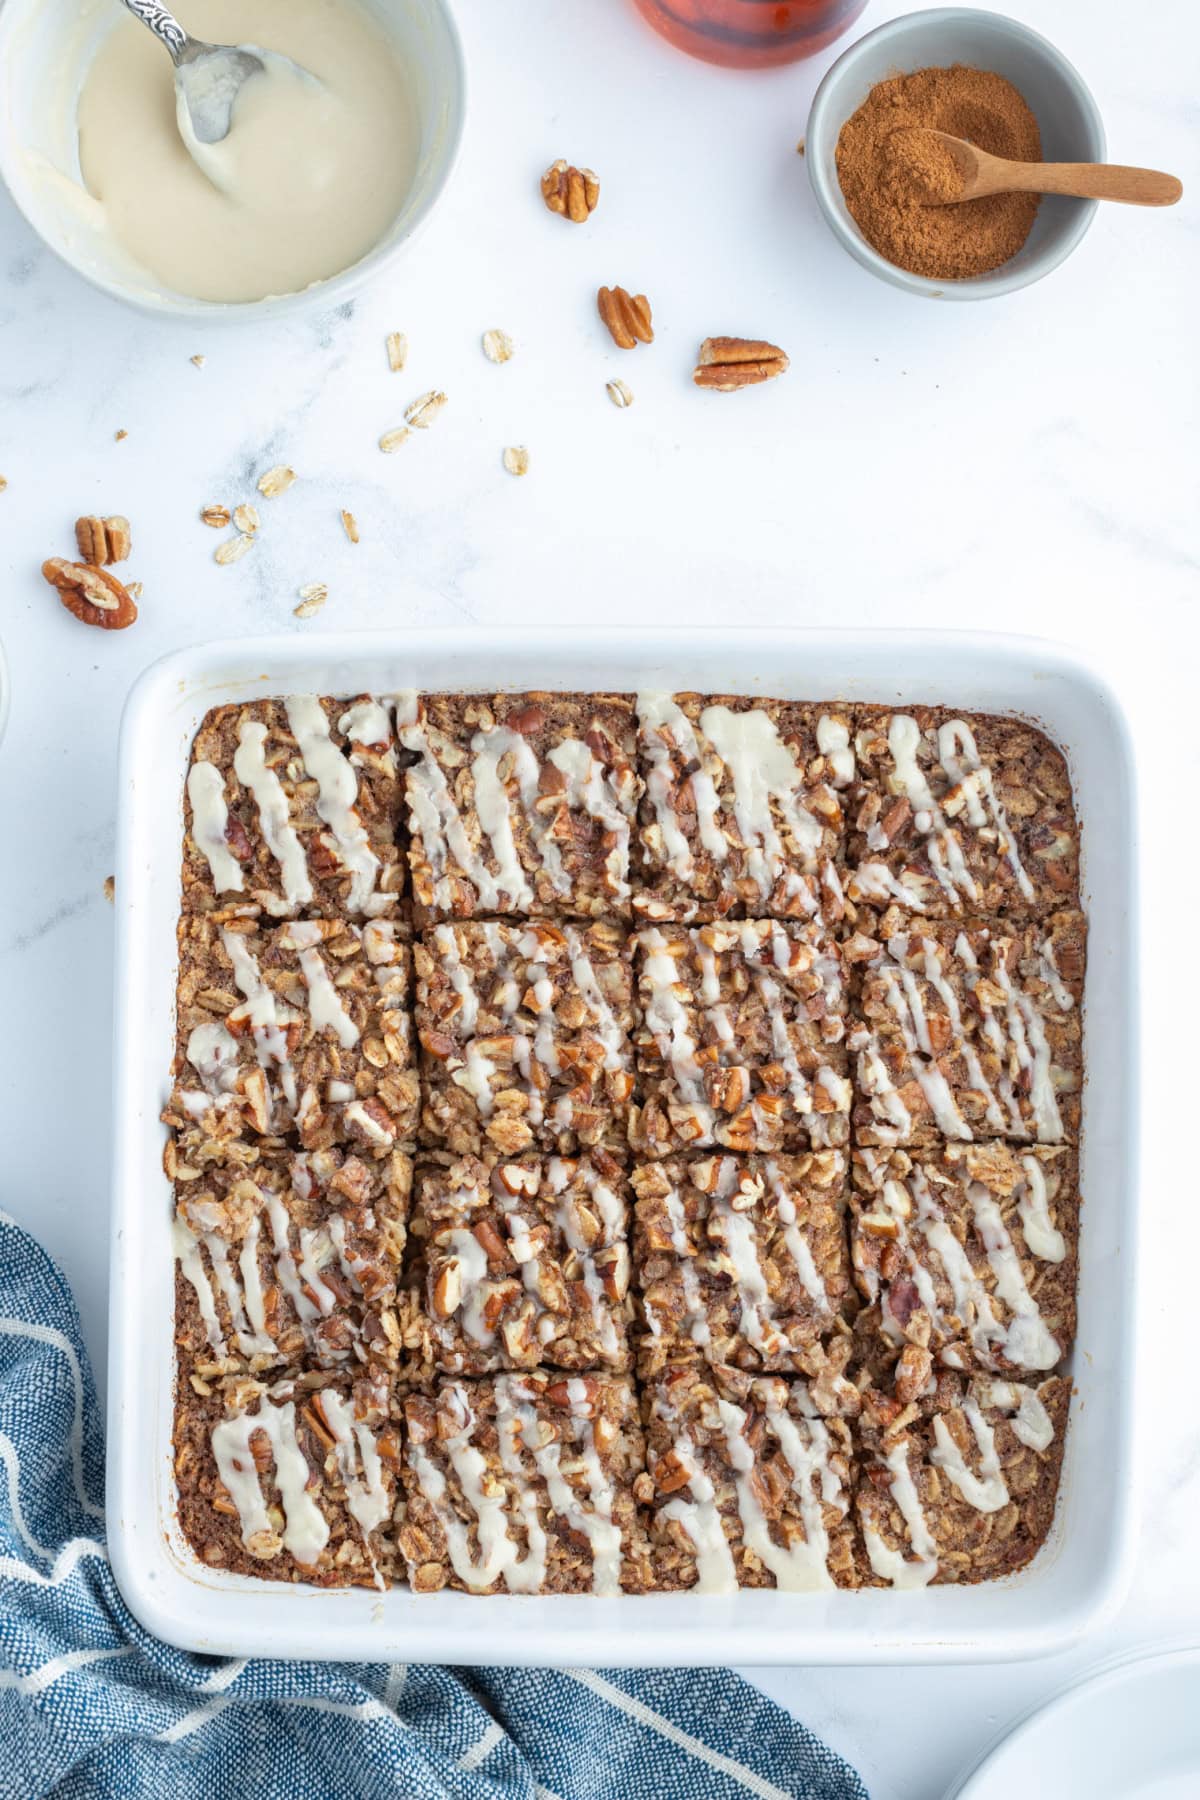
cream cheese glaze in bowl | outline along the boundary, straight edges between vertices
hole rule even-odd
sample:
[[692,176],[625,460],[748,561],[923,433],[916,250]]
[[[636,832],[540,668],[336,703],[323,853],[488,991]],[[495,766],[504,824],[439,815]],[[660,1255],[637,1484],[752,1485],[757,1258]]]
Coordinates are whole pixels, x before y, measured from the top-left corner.
[[[174,131],[168,54],[111,0],[6,0],[0,11],[0,173],[29,224],[61,258],[105,292],[157,314],[217,320],[265,317],[343,299],[401,252],[428,216],[447,183],[457,155],[465,113],[465,76],[458,32],[446,0],[314,0],[294,13],[275,5],[237,9],[239,29],[231,33],[219,0],[178,7],[185,28],[218,41],[259,42],[289,54],[296,33],[299,60],[327,51],[341,87],[314,88],[314,105],[326,122],[331,155],[321,177],[345,187],[345,121],[358,130],[353,153],[365,163],[375,140],[381,157],[375,180],[366,166],[358,202],[330,214],[327,254],[312,256],[311,234],[306,248],[305,191],[291,180],[286,154],[264,173],[258,189],[294,209],[261,262],[255,262],[253,232],[234,250],[213,251],[215,278],[206,278],[172,221],[164,225],[161,244],[145,234],[127,184],[124,217],[108,213],[87,190],[103,159],[109,180],[137,178],[136,137],[152,133],[148,123],[125,142],[119,82],[152,78],[160,90],[146,120],[166,134]],[[202,208],[198,228],[219,246],[222,205],[231,204],[188,163],[179,145],[186,199]],[[258,133],[249,172],[270,157],[266,92],[246,100],[247,138]],[[406,131],[394,125],[380,73],[380,38],[394,60],[399,112],[412,120]],[[376,141],[345,106],[357,80],[370,86],[362,110],[380,122]],[[123,70],[112,54],[120,32],[137,67]],[[96,121],[118,116],[98,160]],[[357,61],[350,33],[338,31],[340,13],[344,23],[360,22]]]

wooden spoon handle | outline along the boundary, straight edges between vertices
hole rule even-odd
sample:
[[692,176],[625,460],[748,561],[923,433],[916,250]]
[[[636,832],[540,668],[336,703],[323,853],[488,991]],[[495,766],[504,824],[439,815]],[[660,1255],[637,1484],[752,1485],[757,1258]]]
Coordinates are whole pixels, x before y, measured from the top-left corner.
[[1007,166],[1014,177],[1020,169],[1020,180],[1009,178],[1007,185],[1028,191],[1113,201],[1146,206],[1164,206],[1176,203],[1182,195],[1182,184],[1175,176],[1154,170],[1122,165],[1079,163],[1014,163]]

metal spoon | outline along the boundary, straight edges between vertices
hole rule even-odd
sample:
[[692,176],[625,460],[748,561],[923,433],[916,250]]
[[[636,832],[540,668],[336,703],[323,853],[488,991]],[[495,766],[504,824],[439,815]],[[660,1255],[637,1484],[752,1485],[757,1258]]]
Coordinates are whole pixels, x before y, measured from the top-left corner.
[[935,204],[950,204],[1010,191],[1056,194],[1152,206],[1172,205],[1180,199],[1183,186],[1175,176],[1152,170],[1121,165],[1085,163],[1029,163],[999,158],[958,137],[933,130],[926,135],[936,139],[954,160],[963,186],[951,196],[939,196]]
[[[175,85],[179,109],[185,114],[195,140],[206,146],[224,141],[230,130],[232,109],[242,87],[250,77],[265,72],[267,56],[274,62],[288,62],[277,53],[227,46],[218,46],[190,37],[169,10],[155,0],[123,0],[128,10],[158,38],[170,55],[175,66]],[[308,74],[293,64],[298,73]]]

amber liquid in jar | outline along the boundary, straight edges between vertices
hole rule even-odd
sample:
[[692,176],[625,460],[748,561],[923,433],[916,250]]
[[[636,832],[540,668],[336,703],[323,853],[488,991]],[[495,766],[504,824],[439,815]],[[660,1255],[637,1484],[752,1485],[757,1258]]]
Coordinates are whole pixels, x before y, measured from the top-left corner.
[[671,43],[699,58],[725,66],[746,68],[775,66],[816,53],[842,33],[863,11],[867,0],[634,0],[640,11]]

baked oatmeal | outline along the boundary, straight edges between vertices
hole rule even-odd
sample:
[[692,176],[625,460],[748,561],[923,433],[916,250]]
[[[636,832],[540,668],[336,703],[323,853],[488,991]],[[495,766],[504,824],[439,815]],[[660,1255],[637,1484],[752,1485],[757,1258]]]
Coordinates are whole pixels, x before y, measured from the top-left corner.
[[645,926],[631,939],[641,1022],[634,1035],[644,1097],[631,1132],[636,1149],[651,1156],[717,1146],[743,1152],[840,1145],[847,1142],[851,1101],[845,1040],[847,992],[841,947],[818,920],[803,924],[763,921],[724,922],[696,928]]
[[422,934],[414,946],[417,1027],[423,1078],[422,1138],[457,1152],[513,1156],[531,1147],[568,1153],[595,1145],[617,1151],[626,1145],[633,1099],[632,984],[624,930],[609,922],[538,920],[520,924],[496,921],[444,924]]
[[381,1155],[414,1142],[419,1103],[409,1004],[411,949],[393,920],[374,920],[362,926],[335,919],[308,919],[267,926],[237,907],[186,917],[180,921],[174,1086],[163,1120],[179,1129],[185,1145],[196,1138],[235,1140],[248,1134],[283,1142],[292,1133],[307,1150],[348,1143],[368,1154]]
[[630,1177],[635,1197],[634,1265],[644,1328],[637,1368],[643,1380],[657,1375],[665,1365],[698,1360],[755,1371],[799,1372],[804,1348],[833,1330],[853,1300],[846,1233],[847,1157],[840,1150],[774,1156],[713,1155],[639,1164]]
[[407,1512],[397,1540],[415,1593],[431,1593],[448,1586],[476,1593],[639,1593],[656,1584],[634,1487],[644,1476],[644,1443],[632,1383],[595,1374],[568,1377],[530,1371],[480,1381],[442,1381],[432,1395],[414,1394],[407,1399],[404,1480]]
[[1082,1000],[1087,928],[1082,914],[1072,910],[1032,923],[915,924],[904,930],[883,930],[877,939],[858,933],[843,948],[858,981],[857,1014],[847,1040],[856,1064],[855,1133],[858,1143],[886,1145],[996,1137],[1047,1143],[1078,1139],[1082,1083]]
[[634,895],[634,911],[647,921],[698,923],[733,917],[823,918],[834,923],[844,915],[845,796],[855,780],[851,716],[847,708],[729,696],[648,692],[637,696],[638,739],[645,790],[638,812],[643,875]]
[[204,912],[239,899],[255,904],[267,918],[319,915],[356,919],[396,915],[404,888],[404,865],[397,842],[400,790],[395,737],[388,705],[367,695],[345,702],[300,695],[218,708],[208,714],[195,738],[185,792],[183,911]]
[[411,1227],[413,1252],[405,1336],[416,1370],[475,1375],[544,1365],[560,1369],[624,1369],[629,1365],[628,1328],[631,1319],[628,1182],[618,1162],[601,1151],[579,1158],[527,1158],[487,1163],[470,1156],[420,1164]]
[[398,1151],[377,1162],[339,1148],[311,1152],[265,1150],[250,1167],[218,1163],[199,1170],[176,1164],[174,1239],[176,1258],[176,1340],[182,1363],[204,1375],[382,1362],[394,1367],[399,1359],[401,1335],[397,1299],[412,1179],[411,1158]]
[[631,910],[631,837],[640,793],[632,697],[627,695],[530,693],[514,695],[400,695],[397,705],[398,736],[410,759],[404,778],[411,842],[409,853],[416,920],[423,925],[440,919],[495,915],[628,918]]
[[867,1584],[905,1588],[954,1582],[976,1583],[1014,1573],[1029,1562],[1045,1540],[1053,1518],[1069,1400],[1069,1382],[1058,1375],[1034,1385],[991,1376],[945,1376],[925,1409],[898,1407],[867,1392],[858,1426],[859,1465],[854,1498],[866,1554],[861,1576]]
[[352,1377],[308,1375],[266,1383],[247,1375],[225,1377],[211,1384],[194,1375],[179,1383],[174,1439],[181,1526],[186,1537],[204,1564],[242,1575],[331,1587],[388,1585],[399,1567],[394,1528],[401,1454],[400,1411],[394,1378],[378,1366]]
[[666,1369],[644,1392],[648,1473],[652,1491],[651,1554],[657,1585],[719,1594],[741,1587],[776,1587],[788,1592],[858,1586],[860,1579],[851,1515],[853,1445],[848,1417],[821,1414],[805,1381],[714,1371],[692,1364]]
[[852,902],[882,907],[895,903],[916,914],[930,917],[1043,914],[1072,905],[1078,886],[1078,838],[1066,759],[1042,732],[1024,722],[927,706],[894,713],[882,706],[855,709],[854,754],[860,791],[848,838],[846,893]]

